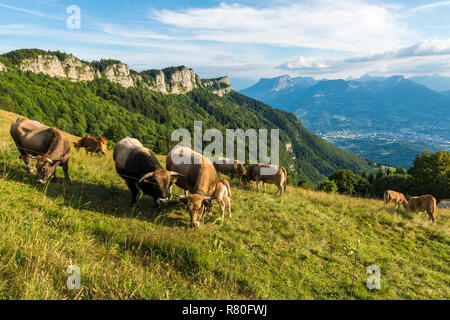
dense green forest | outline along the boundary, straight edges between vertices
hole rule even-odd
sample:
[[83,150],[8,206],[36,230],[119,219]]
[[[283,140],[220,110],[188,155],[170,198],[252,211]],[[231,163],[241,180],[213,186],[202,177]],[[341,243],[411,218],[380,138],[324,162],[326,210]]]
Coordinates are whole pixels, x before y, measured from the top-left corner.
[[[374,163],[333,146],[305,129],[293,114],[275,109],[260,102],[235,92],[219,97],[206,88],[201,87],[184,95],[167,95],[150,90],[144,86],[125,88],[120,85],[104,79],[96,79],[90,82],[72,82],[66,79],[54,78],[39,74],[17,70],[16,66],[21,60],[42,52],[38,50],[20,50],[0,57],[9,68],[8,72],[0,72],[0,108],[9,111],[17,113],[79,136],[89,135],[104,135],[113,142],[129,136],[137,138],[156,153],[165,154],[176,144],[169,140],[174,129],[186,128],[193,132],[193,121],[203,121],[203,129],[216,128],[223,132],[227,129],[280,129],[280,162],[289,170],[291,184],[302,178],[316,182],[325,178],[335,171],[341,169],[349,169],[356,172],[369,171],[376,167]],[[98,71],[117,61],[111,60],[90,63]],[[55,53],[59,59],[63,59],[69,55],[62,53]],[[287,151],[285,145],[292,144],[293,153]],[[178,68],[167,68],[164,72],[169,73]],[[139,73],[151,75],[152,71]]]

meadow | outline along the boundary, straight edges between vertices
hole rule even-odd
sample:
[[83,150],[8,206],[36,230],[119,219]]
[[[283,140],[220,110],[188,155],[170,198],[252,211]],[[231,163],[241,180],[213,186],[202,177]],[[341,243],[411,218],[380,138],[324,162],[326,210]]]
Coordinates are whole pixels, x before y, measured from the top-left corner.
[[[10,124],[19,116],[0,110],[0,299],[450,299],[450,251],[449,224],[450,210],[438,209],[436,225],[429,223],[425,213],[408,213],[403,210],[384,206],[383,201],[327,194],[289,186],[283,199],[274,196],[275,187],[269,185],[266,193],[253,186],[243,186],[237,181],[232,182],[233,218],[220,219],[218,204],[214,203],[212,217],[207,217],[199,229],[187,227],[190,220],[185,205],[173,199],[165,209],[157,210],[149,197],[141,197],[135,210],[129,208],[130,195],[123,180],[116,174],[111,151],[105,156],[89,156],[71,149],[70,174],[73,183],[37,185],[36,177],[27,173],[9,133]],[[381,271],[381,290],[370,290],[366,288],[367,266],[378,265]],[[81,290],[69,290],[66,285],[68,265],[80,266],[81,274]],[[161,163],[165,165],[165,156],[157,156]],[[71,142],[78,137],[67,135]],[[62,169],[58,168],[58,176],[62,177]]]

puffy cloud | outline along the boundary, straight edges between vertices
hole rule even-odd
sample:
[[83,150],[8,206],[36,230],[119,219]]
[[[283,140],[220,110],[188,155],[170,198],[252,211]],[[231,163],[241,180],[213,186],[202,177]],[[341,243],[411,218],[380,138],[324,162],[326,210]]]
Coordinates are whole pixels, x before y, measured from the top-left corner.
[[373,48],[384,50],[403,44],[406,38],[410,38],[414,36],[403,24],[398,21],[390,9],[356,0],[333,1],[329,0],[318,0],[264,8],[258,8],[236,4],[221,4],[217,7],[209,8],[193,8],[182,11],[173,11],[169,10],[155,11],[150,15],[152,19],[171,27],[178,31],[180,35],[190,39],[242,43],[251,43],[284,46],[339,50],[359,52],[369,51]]

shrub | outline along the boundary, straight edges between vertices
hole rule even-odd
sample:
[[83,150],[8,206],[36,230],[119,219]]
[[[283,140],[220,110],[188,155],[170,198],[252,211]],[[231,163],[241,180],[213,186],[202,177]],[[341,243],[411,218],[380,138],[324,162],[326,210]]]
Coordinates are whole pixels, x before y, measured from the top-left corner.
[[338,192],[338,187],[335,181],[331,180],[326,180],[319,182],[318,189],[318,190],[323,191],[329,193],[333,193],[331,194]]

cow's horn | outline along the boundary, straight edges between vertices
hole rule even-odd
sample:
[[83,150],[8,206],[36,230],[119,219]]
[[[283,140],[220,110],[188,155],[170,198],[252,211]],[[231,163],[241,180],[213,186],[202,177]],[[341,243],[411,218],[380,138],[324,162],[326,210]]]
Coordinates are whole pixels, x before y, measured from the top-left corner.
[[210,197],[203,197],[203,200],[210,201],[215,199],[216,198]]
[[175,196],[181,199],[185,199],[188,197],[185,195],[179,195],[175,194]]
[[47,162],[51,164],[53,164],[53,161],[51,159],[47,159]]
[[146,179],[153,177],[154,173],[155,172],[150,172],[152,173],[149,173],[143,176],[139,182],[140,183],[141,183]]
[[171,176],[184,177],[185,177],[184,175],[174,171],[169,171],[169,173]]
[[33,159],[37,159],[37,157],[33,156],[30,155],[30,158]]

